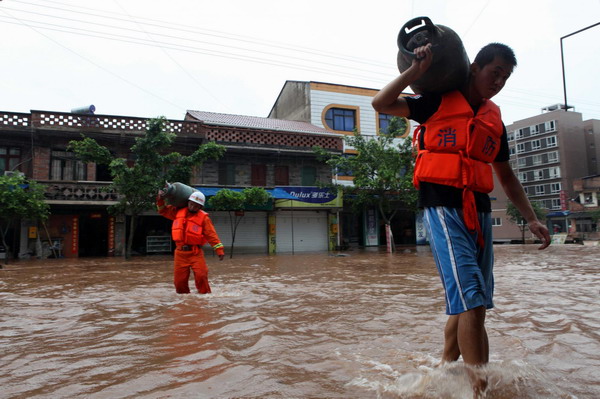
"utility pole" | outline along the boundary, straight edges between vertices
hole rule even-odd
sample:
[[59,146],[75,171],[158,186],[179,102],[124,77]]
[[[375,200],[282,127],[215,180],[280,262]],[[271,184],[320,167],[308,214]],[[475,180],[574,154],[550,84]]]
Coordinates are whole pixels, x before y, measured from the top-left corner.
[[567,101],[567,92],[566,88],[565,69],[564,62],[563,43],[563,39],[574,35],[589,29],[596,26],[600,25],[600,22],[594,24],[564,36],[560,38],[561,57],[562,67],[563,86],[564,96],[564,104],[565,112],[567,112],[569,108]]

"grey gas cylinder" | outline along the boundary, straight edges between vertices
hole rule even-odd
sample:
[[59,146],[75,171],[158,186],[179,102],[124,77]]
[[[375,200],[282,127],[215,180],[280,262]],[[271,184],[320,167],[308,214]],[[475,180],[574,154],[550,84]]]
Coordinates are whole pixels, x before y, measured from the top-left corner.
[[165,198],[168,203],[178,208],[187,207],[188,199],[193,192],[197,190],[189,186],[179,182],[171,183],[167,182],[163,190],[165,193]]
[[413,50],[418,47],[431,43],[433,56],[432,64],[422,77],[409,86],[416,94],[433,93],[443,93],[458,89],[464,85],[469,75],[470,62],[460,38],[452,29],[443,25],[436,25],[427,17],[417,17],[404,24],[399,33],[397,41],[399,49],[397,57],[398,67],[401,73],[410,67],[415,56]]

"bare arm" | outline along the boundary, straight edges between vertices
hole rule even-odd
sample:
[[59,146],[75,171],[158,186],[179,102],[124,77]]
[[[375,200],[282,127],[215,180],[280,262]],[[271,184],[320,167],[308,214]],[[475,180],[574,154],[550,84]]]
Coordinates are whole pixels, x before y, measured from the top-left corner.
[[544,249],[550,245],[550,235],[547,227],[539,221],[526,195],[520,182],[514,173],[508,162],[494,162],[493,166],[497,176],[505,192],[509,199],[516,207],[527,222],[531,232],[542,241],[542,245],[538,249]]
[[420,47],[414,50],[415,58],[409,68],[387,85],[373,98],[372,103],[373,108],[379,112],[397,116],[406,117],[410,117],[410,111],[404,98],[400,97],[401,93],[411,84],[420,78],[431,65],[432,59],[431,44],[427,44],[426,46]]

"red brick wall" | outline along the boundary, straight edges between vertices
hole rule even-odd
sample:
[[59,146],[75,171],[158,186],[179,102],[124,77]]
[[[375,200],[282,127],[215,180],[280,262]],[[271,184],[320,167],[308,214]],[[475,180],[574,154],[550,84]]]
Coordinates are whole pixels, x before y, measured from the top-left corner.
[[32,176],[34,180],[49,180],[50,160],[50,148],[34,147],[33,166],[33,176]]

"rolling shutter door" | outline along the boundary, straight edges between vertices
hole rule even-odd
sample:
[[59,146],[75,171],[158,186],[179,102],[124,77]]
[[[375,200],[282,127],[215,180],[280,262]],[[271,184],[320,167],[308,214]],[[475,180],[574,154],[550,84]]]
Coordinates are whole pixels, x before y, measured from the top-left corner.
[[[267,212],[245,212],[245,215],[241,217],[236,233],[234,252],[243,253],[267,253],[268,249],[267,224]],[[230,249],[232,239],[232,235],[229,216],[227,212],[210,212],[209,214],[217,232],[225,248],[227,254]]]
[[328,233],[327,228],[328,226],[327,211],[280,211],[276,213],[276,253],[295,252],[328,251]]

